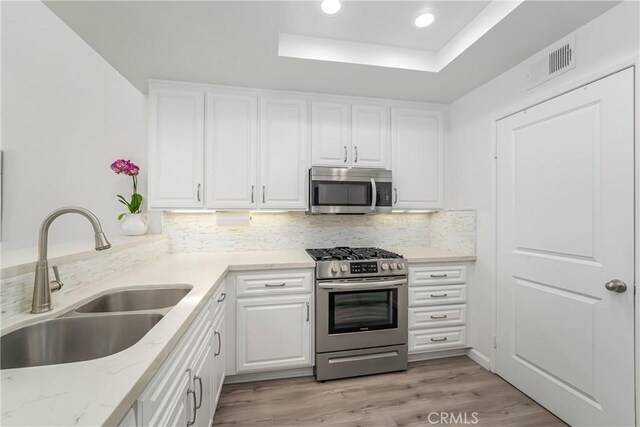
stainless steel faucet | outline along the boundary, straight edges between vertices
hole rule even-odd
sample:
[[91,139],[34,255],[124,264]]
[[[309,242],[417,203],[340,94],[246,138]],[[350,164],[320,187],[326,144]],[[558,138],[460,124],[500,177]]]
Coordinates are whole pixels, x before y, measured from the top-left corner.
[[[44,219],[40,227],[38,249],[38,260],[36,265],[33,296],[31,313],[35,314],[46,312],[51,310],[51,293],[60,290],[63,284],[60,280],[57,266],[53,267],[55,277],[54,281],[50,282],[49,277],[49,269],[47,257],[48,245],[48,234],[50,226],[55,219],[64,214],[71,213],[76,213],[81,215],[89,220],[93,228],[95,235],[95,251],[108,250],[111,246],[104,233],[98,219],[92,212],[80,207],[63,207],[52,212]],[[53,282],[54,286],[50,286]]]

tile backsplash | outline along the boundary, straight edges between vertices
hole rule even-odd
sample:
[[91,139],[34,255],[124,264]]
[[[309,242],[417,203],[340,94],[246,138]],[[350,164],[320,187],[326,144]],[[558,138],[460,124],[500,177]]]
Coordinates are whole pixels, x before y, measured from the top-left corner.
[[[116,246],[109,251],[101,252],[99,256],[59,265],[59,270],[64,286],[59,292],[52,295],[54,304],[57,294],[68,294],[76,291],[82,287],[89,286],[97,282],[102,278],[117,274],[121,274],[141,263],[148,262],[168,253],[168,239],[155,239],[149,243],[119,250]],[[3,321],[16,314],[30,311],[34,279],[34,272],[11,277],[5,278],[0,282],[0,307],[1,317]]]
[[475,255],[475,210],[443,211],[427,213],[411,213],[368,215],[310,215],[300,212],[253,214],[248,226],[219,226],[215,213],[179,213],[165,212],[163,218],[163,232],[169,235],[170,252],[277,250],[343,246],[374,246],[392,248],[437,247]]

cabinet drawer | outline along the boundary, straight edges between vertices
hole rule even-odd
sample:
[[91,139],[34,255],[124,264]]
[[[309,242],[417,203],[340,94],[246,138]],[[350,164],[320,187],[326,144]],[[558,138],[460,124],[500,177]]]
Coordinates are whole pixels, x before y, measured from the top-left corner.
[[257,296],[294,293],[309,293],[312,291],[313,277],[313,272],[309,270],[307,271],[295,271],[291,272],[283,271],[270,273],[248,274],[239,274],[237,277],[237,296]]
[[413,267],[409,269],[409,284],[412,286],[439,285],[452,284],[461,284],[466,283],[466,266],[462,265],[454,265],[450,266],[435,266]]
[[442,305],[463,303],[466,302],[467,295],[466,285],[453,285],[449,286],[437,286],[409,288],[409,307],[418,306]]
[[453,326],[464,325],[466,321],[466,305],[456,305],[452,306],[443,306],[425,307],[409,308],[409,329],[414,329],[437,328],[445,326]]
[[418,353],[432,351],[436,351],[454,348],[461,348],[466,346],[466,327],[461,327],[443,328],[437,329],[415,330],[409,331],[409,353]]
[[226,285],[224,281],[223,282],[218,290],[214,295],[212,301],[212,318],[215,319],[218,314],[222,311],[225,305],[225,302],[227,298],[226,289]]

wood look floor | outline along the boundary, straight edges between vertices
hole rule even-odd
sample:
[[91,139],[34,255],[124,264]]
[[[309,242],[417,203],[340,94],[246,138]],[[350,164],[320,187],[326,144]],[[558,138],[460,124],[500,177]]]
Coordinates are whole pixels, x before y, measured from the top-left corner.
[[537,427],[566,426],[563,422],[498,376],[489,372],[465,356],[412,363],[408,371],[318,383],[311,377],[298,378],[225,385],[214,419],[214,426],[361,426],[374,427],[449,425],[465,425],[461,424],[429,423],[440,419],[433,415],[429,418],[429,412],[466,413],[468,423],[473,422],[472,413],[477,412],[477,426],[526,426]]

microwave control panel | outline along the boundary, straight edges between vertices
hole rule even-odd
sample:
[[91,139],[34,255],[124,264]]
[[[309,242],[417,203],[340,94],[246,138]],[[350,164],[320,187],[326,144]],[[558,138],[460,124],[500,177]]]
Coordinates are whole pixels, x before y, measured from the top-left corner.
[[392,187],[391,183],[377,183],[377,199],[376,206],[392,206]]
[[378,263],[375,261],[371,262],[350,262],[350,274],[357,274],[378,273]]

